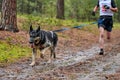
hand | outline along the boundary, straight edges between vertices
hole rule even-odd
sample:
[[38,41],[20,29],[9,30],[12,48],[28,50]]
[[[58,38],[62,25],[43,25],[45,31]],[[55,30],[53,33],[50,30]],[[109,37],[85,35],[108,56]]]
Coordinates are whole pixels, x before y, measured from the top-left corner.
[[92,12],[92,16],[95,16],[95,12],[93,10]]
[[110,7],[106,5],[104,5],[105,10],[106,9],[110,9]]

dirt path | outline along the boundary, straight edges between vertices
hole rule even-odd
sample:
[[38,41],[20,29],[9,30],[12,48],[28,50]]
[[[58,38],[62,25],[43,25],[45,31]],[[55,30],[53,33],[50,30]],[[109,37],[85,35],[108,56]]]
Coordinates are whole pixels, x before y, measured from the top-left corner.
[[[17,63],[19,64],[14,64],[5,68],[0,68],[0,80],[89,80],[107,80],[107,78],[111,78],[109,76],[109,74],[113,74],[120,69],[120,51],[119,53],[114,51],[116,49],[112,49],[110,53],[105,53],[107,54],[103,56],[99,56],[96,52],[97,52],[99,48],[97,47],[92,47],[91,49],[85,50],[81,52],[76,53],[75,55],[67,54],[63,56],[64,55],[58,55],[58,58],[60,59],[56,59],[52,64],[45,63],[47,62],[44,60],[43,60],[36,65],[37,66],[31,67],[27,64],[30,63],[30,60],[23,62]],[[118,44],[113,46],[118,49],[119,48],[120,50],[120,44]],[[110,80],[114,80],[116,79],[112,79]],[[119,77],[118,79],[115,80],[119,80]]]
[[[85,43],[91,38],[83,38],[85,42],[81,42],[81,44],[85,44],[85,45],[81,47],[77,46],[78,47],[73,47],[74,45],[69,43],[74,40],[67,40],[67,44],[66,41],[60,42],[61,43],[66,43],[66,45],[64,45],[58,44],[59,48],[57,48],[57,52],[60,53],[57,55],[57,59],[55,60],[50,64],[46,63],[47,62],[47,55],[44,57],[46,57],[44,60],[40,59],[37,59],[37,65],[33,67],[29,66],[30,61],[31,63],[31,58],[21,60],[21,61],[10,65],[6,67],[0,68],[0,80],[120,80],[119,74],[120,72],[120,36],[118,35],[119,36],[114,36],[112,41],[106,43],[105,55],[102,56],[98,55],[99,48],[97,44],[96,43],[93,45],[88,47],[89,44],[90,46],[90,43]],[[116,32],[113,34],[115,35],[118,33]],[[74,36],[77,34],[73,34]],[[65,47],[69,45],[69,47]],[[93,36],[92,34],[91,36]],[[116,39],[117,37],[117,41]],[[78,38],[77,40],[79,40]]]

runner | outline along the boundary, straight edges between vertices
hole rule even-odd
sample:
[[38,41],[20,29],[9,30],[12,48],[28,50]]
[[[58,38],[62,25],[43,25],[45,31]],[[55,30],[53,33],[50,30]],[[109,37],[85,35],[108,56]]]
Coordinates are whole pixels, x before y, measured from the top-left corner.
[[111,38],[111,34],[113,26],[113,18],[112,20],[113,13],[118,11],[118,9],[117,8],[114,0],[98,0],[98,2],[96,6],[95,6],[93,10],[92,15],[95,16],[95,12],[99,9],[97,8],[100,8],[100,16],[98,22],[98,26],[100,34],[99,36],[99,40],[100,50],[99,54],[102,55],[104,54],[104,32],[106,29],[107,33],[107,39],[110,39]]

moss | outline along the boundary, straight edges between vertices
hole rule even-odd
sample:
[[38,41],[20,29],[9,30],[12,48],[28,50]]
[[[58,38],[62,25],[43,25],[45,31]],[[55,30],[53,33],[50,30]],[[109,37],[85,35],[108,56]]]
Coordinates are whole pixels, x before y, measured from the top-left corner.
[[20,46],[18,45],[7,44],[6,42],[0,42],[0,53],[1,51],[0,56],[0,63],[11,63],[16,61],[22,57],[24,56],[28,56],[29,55],[31,50],[29,48]]

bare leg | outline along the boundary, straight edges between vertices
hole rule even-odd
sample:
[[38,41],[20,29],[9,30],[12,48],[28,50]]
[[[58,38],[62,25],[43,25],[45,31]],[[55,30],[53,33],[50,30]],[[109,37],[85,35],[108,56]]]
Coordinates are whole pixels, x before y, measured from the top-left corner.
[[100,49],[100,53],[98,54],[103,55],[104,51],[103,53],[104,43],[104,28],[102,27],[99,28],[100,34],[99,39]]
[[103,48],[104,46],[104,29],[105,28],[101,27],[99,29],[100,32],[99,39],[100,48]]
[[35,59],[37,50],[34,48],[33,47],[32,56],[32,63],[29,65],[34,66],[35,64]]
[[107,32],[107,39],[111,39],[111,32]]

